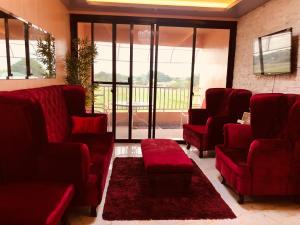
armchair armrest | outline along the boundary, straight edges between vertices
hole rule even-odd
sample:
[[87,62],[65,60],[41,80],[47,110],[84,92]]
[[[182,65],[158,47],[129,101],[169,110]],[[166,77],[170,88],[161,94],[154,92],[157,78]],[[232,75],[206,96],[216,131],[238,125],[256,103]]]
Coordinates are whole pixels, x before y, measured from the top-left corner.
[[223,134],[223,126],[228,123],[234,123],[236,119],[230,116],[212,116],[208,118],[206,124],[208,130],[208,134],[211,133],[218,131],[216,132]]
[[230,124],[225,124],[223,130],[224,128],[224,145],[229,148],[249,149],[251,142],[253,141],[252,130],[250,125],[235,124],[229,123]]
[[38,159],[38,178],[41,180],[47,181],[66,182],[74,184],[75,187],[81,187],[87,183],[89,171],[90,164],[89,151],[87,145],[78,143],[51,143],[46,145]]
[[248,155],[247,163],[250,167],[254,177],[256,176],[261,178],[264,177],[276,177],[276,179],[287,177],[290,169],[291,151],[289,151],[290,145],[287,140],[279,139],[257,139],[252,142]]
[[188,113],[189,115],[189,124],[198,125],[202,125],[206,124],[207,120],[209,116],[208,111],[205,109],[189,109]]
[[228,123],[232,123],[235,122],[235,118],[228,116],[212,116],[210,117],[209,117],[206,123],[207,131],[207,139],[206,137],[207,143],[207,148],[209,148],[213,149],[216,144],[220,144],[224,142],[223,132],[223,128],[224,124]]

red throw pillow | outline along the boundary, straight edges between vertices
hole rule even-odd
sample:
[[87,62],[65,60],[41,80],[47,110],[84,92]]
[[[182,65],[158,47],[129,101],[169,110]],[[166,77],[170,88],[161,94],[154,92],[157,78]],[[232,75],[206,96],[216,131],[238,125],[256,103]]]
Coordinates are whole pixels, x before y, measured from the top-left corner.
[[106,133],[106,127],[105,118],[100,116],[92,117],[88,117],[72,116],[72,134],[102,134]]

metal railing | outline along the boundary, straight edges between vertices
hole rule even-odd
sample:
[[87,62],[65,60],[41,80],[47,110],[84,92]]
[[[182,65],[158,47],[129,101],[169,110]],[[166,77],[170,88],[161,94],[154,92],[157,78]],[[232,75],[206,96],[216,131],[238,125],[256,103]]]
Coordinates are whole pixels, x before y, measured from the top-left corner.
[[[189,96],[190,92],[189,88],[175,87],[157,87],[156,110],[161,111],[168,111],[172,110],[176,111],[181,110],[185,110],[189,108]],[[111,93],[112,85],[102,85],[95,89],[95,110],[109,111],[112,107],[112,91]],[[137,110],[139,111],[148,110],[149,96],[149,86],[133,86],[133,103],[142,103]],[[128,110],[128,106],[118,105],[118,103],[124,103],[129,102],[129,86],[117,86],[117,110]]]

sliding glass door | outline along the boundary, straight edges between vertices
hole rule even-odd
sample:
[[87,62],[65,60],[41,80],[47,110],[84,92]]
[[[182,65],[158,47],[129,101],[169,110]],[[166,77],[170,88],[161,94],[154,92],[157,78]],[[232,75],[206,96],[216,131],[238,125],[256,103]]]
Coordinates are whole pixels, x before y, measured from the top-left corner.
[[182,125],[187,122],[187,117],[190,99],[191,73],[192,69],[193,47],[193,28],[162,26],[156,29],[157,45],[156,57],[154,101],[155,103],[153,136],[157,138],[169,138],[178,140],[182,139]]
[[94,60],[93,67],[92,81],[95,86],[94,95],[94,102],[93,106],[94,112],[107,114],[108,118],[108,130],[113,132],[113,91],[113,53],[112,48],[113,32],[113,28],[112,24],[104,23],[96,23],[92,25],[92,37],[94,45],[97,47],[98,53]]
[[132,139],[142,139],[150,137],[150,132],[149,131],[152,118],[152,92],[151,88],[152,86],[151,81],[153,74],[152,69],[153,51],[153,47],[151,47],[153,39],[151,37],[151,25],[133,25],[133,46],[132,44],[133,51],[133,56],[132,60],[133,66],[133,77],[132,81],[133,85],[132,96]]
[[124,17],[112,17],[98,16],[94,18],[86,18],[81,22],[80,17],[72,20],[72,25],[77,24],[72,35],[81,38],[88,38],[97,48],[99,53],[95,58],[91,70],[92,76],[91,83],[96,87],[93,94],[94,101],[91,110],[95,112],[102,112],[108,115],[109,130],[114,132],[116,139],[133,141],[148,138],[168,138],[182,141],[182,125],[188,122],[188,109],[205,107],[205,91],[211,87],[231,87],[233,66],[232,61],[232,50],[235,33],[235,24],[225,22],[220,24],[206,22],[206,27],[202,27],[193,21],[180,22],[180,27],[168,20],[150,19],[146,20]]

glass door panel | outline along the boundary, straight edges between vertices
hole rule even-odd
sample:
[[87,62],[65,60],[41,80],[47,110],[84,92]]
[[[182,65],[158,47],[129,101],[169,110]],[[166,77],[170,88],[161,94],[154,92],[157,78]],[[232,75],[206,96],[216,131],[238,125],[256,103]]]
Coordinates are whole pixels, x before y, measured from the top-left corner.
[[226,87],[227,72],[228,56],[229,46],[230,30],[226,29],[216,29],[198,28],[197,31],[196,41],[195,58],[194,80],[193,91],[193,101],[192,108],[205,108],[205,93],[208,88],[218,87],[222,88]]
[[157,78],[156,101],[155,124],[155,138],[161,138],[182,139],[182,125],[187,122],[187,114],[189,107],[190,86],[191,76],[192,53],[193,33],[193,28],[175,27],[169,27],[161,26],[159,30],[157,69]]
[[116,139],[129,139],[129,128],[130,130],[129,124],[130,120],[129,115],[130,115],[129,110],[129,102],[130,80],[130,25],[124,24],[117,24],[116,29],[116,79],[117,83],[116,90]]
[[148,129],[149,109],[149,105],[150,85],[149,81],[150,73],[150,65],[151,25],[134,25],[133,34],[133,86],[132,109],[132,139],[143,139],[148,137]]
[[99,23],[95,23],[94,26],[94,43],[96,46],[98,51],[98,55],[95,57],[94,62],[94,81],[97,82],[112,82],[112,65],[113,61],[112,46],[112,24]]
[[108,131],[112,131],[112,106],[113,102],[112,93],[112,84],[101,84],[97,85],[94,91],[94,112],[97,113],[103,113],[107,114],[108,118]]
[[116,90],[116,139],[128,139],[129,137],[129,86],[127,85],[117,85]]
[[95,88],[94,93],[94,111],[97,112],[106,113],[108,117],[108,130],[111,131],[113,130],[112,126],[113,126],[112,116],[113,112],[113,96],[112,92],[113,88],[112,81],[112,67],[113,63],[112,52],[113,51],[112,46],[112,24],[98,23],[94,23],[94,38],[93,36],[94,43],[97,48],[98,54],[95,58],[93,67],[94,75],[94,84],[97,84],[97,88]]
[[118,82],[123,82],[127,83],[129,82],[130,72],[130,25],[124,24],[117,24],[116,31],[116,71],[117,69],[116,80]]

